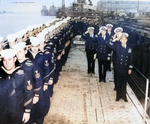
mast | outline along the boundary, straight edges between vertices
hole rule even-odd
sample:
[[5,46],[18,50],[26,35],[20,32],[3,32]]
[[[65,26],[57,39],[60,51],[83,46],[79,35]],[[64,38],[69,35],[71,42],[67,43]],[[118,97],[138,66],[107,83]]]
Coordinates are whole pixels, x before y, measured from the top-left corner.
[[138,14],[139,12],[139,0],[138,0],[137,11]]
[[65,0],[62,0],[62,9],[65,9]]

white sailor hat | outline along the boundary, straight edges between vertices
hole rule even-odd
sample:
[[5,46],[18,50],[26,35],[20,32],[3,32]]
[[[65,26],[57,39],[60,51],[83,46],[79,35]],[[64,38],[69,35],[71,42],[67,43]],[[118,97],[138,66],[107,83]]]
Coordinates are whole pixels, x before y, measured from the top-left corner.
[[37,38],[35,37],[30,37],[30,41],[32,46],[37,46],[41,43],[39,43]]
[[46,26],[50,26],[50,23],[48,22],[45,23]]
[[24,49],[26,47],[26,43],[25,42],[21,42],[16,44],[12,47],[15,51],[20,51]]
[[83,17],[82,20],[87,20],[87,18],[85,17]]
[[118,27],[114,29],[114,33],[118,32],[122,32],[123,30],[123,28],[119,27]]
[[102,31],[106,31],[107,29],[107,27],[105,26],[101,26],[99,30],[101,32]]
[[66,19],[69,20],[72,18],[68,16]]
[[94,30],[94,27],[88,27],[88,30]]
[[2,50],[0,53],[2,58],[7,58],[8,59],[14,57],[16,53],[16,51],[12,49],[4,49],[6,50]]
[[24,33],[25,35],[25,31],[22,30],[15,33],[16,38],[20,38],[23,37]]
[[108,28],[112,28],[114,26],[111,24],[107,24],[106,27]]
[[40,43],[38,44],[43,43],[44,43],[45,39],[45,34],[43,33],[41,33],[37,35],[37,41]]
[[96,19],[95,17],[95,21],[98,21],[99,20],[98,16]]
[[15,34],[10,34],[6,37],[8,41],[9,42],[14,42],[16,38]]
[[4,38],[5,37],[0,37],[0,42],[3,42]]
[[121,36],[122,37],[126,37],[126,38],[130,35],[127,33],[123,32]]

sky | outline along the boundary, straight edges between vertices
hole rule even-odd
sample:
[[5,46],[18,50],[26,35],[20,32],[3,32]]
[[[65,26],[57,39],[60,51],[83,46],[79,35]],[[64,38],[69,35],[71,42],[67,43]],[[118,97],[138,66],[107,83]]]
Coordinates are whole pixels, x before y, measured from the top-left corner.
[[[62,0],[0,0],[0,11],[4,11],[2,10],[8,11],[21,12],[25,12],[23,11],[30,12],[28,11],[35,13],[33,12],[37,12],[41,10],[42,9],[42,5],[47,5],[47,9],[48,7],[49,9],[50,5],[55,5],[56,7],[60,7],[62,4]],[[73,4],[74,0],[65,0],[65,2],[66,6],[72,5],[71,4],[72,2]],[[99,0],[95,0],[93,1],[97,1]]]
[[[48,9],[50,6],[51,5],[55,5],[56,7],[60,7],[62,3],[62,0],[0,0],[0,11],[8,11],[19,12],[23,13],[25,12],[29,13],[27,12],[34,13],[39,13],[42,8],[42,5],[46,5]],[[74,1],[77,1],[75,0],[65,0],[65,4],[66,6],[70,6]],[[93,4],[94,5],[96,6],[98,1],[100,0],[91,0]],[[129,0],[132,1],[136,1],[134,0]],[[145,0],[141,0],[139,1],[143,1]],[[85,0],[87,1],[89,0]]]
[[[47,5],[47,9],[48,7],[49,9],[50,5],[55,5],[56,7],[60,7],[62,4],[62,0],[0,0],[0,11],[4,11],[2,10],[9,11],[22,12],[26,11],[27,12],[31,11],[29,12],[37,12],[41,10],[42,9],[42,5]],[[65,0],[65,2],[66,6],[70,6],[74,1],[77,1],[75,0]],[[92,1],[94,5],[96,5],[98,0],[94,0]]]

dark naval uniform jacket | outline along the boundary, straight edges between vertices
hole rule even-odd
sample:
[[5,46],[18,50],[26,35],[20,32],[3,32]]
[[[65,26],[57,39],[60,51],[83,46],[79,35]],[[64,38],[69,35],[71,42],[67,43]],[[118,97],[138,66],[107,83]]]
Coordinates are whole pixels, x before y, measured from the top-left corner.
[[108,58],[110,54],[110,50],[107,46],[106,44],[108,41],[108,39],[106,35],[105,39],[100,35],[96,35],[97,45],[97,58],[101,60],[108,60]]
[[12,74],[8,74],[4,67],[2,66],[0,69],[0,75],[1,79],[5,79],[11,81],[10,83],[13,84],[13,89],[10,89],[13,91],[10,93],[10,97],[8,101],[8,105],[7,118],[9,120],[6,120],[8,124],[11,123],[17,124],[18,123],[22,123],[22,119],[24,111],[25,112],[29,112],[29,114],[32,107],[32,104],[33,90],[30,84],[31,83],[28,83],[25,72],[19,67],[19,66],[15,68],[14,72]]
[[111,31],[110,35],[107,31],[106,36],[110,42],[110,39],[113,39],[114,34],[113,31]]
[[32,86],[34,90],[34,94],[39,95],[40,91],[42,88],[43,82],[41,76],[36,72],[39,72],[38,68],[36,67],[30,59],[27,59],[21,63],[18,63],[22,66],[21,67],[25,72],[27,77],[27,81],[31,84],[31,88]]
[[42,80],[43,78],[43,83],[46,84],[48,83],[49,79],[48,80],[47,76],[49,73],[49,66],[46,65],[49,65],[48,61],[44,53],[40,51],[34,56],[36,57],[34,57],[32,52],[29,50],[27,56],[26,57],[30,58],[38,69],[36,73],[37,73],[37,75],[41,76]]
[[49,77],[50,79],[49,72],[50,72],[49,67],[49,63],[47,62],[49,62],[45,54],[44,53],[44,52],[39,51],[35,56],[34,58],[33,55],[31,51],[29,51],[28,56],[32,58],[29,59],[32,59],[33,63],[38,69],[36,72],[36,77],[41,77],[43,82],[42,89],[41,91],[40,89],[39,100],[35,105],[34,103],[33,108],[31,112],[31,116],[29,122],[30,123],[35,123],[35,120],[39,120],[40,117],[42,121],[44,117],[47,113],[50,107],[49,91],[48,90],[44,91],[43,90],[44,83],[46,85],[48,85]]
[[10,102],[12,97],[13,98],[11,94],[13,94],[14,90],[13,90],[14,88],[13,83],[13,79],[0,79],[0,124],[6,124],[10,121],[8,120],[9,116],[8,117],[9,112],[10,108],[11,110],[10,105],[11,107]]
[[53,80],[54,72],[54,71],[56,67],[55,66],[54,53],[52,53],[47,49],[46,48],[44,52],[46,61],[45,62],[45,66],[48,66],[49,67],[49,71],[48,74],[45,75],[47,76],[43,77],[47,80],[51,79],[52,80]]
[[130,48],[127,44],[125,49],[121,44],[121,42],[112,42],[112,39],[111,41],[107,43],[107,46],[113,50],[115,51],[116,55],[116,57],[115,68],[117,72],[123,73],[127,74],[129,69],[132,69],[133,68],[132,64],[132,60],[133,54],[132,56],[132,51],[131,46]]
[[93,37],[90,36],[89,33],[87,34],[83,34],[83,40],[84,38],[86,42],[85,43],[85,51],[92,54],[95,54],[97,50],[96,47],[97,49],[97,44],[95,36],[93,34]]

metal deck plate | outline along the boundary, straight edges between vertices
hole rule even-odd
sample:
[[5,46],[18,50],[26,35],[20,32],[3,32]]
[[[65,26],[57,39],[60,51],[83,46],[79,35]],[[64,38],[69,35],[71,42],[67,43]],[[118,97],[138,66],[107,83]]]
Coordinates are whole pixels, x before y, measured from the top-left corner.
[[[108,72],[107,79],[107,83],[98,82],[98,64],[96,60],[96,67],[95,71],[96,73],[95,75],[87,74],[87,64],[86,57],[83,46],[79,46],[75,48],[72,48],[70,54],[69,52],[69,57],[66,64],[63,69],[59,78],[59,82],[54,86],[54,94],[51,100],[51,106],[48,114],[45,118],[44,124],[145,124],[140,113],[144,110],[129,86],[127,87],[128,93],[128,102],[124,102],[122,99],[118,102],[115,101],[116,96],[116,92],[113,90],[114,86],[114,82],[109,82],[109,79],[112,80]],[[135,103],[131,102],[134,101]],[[136,106],[137,103],[137,108]]]

